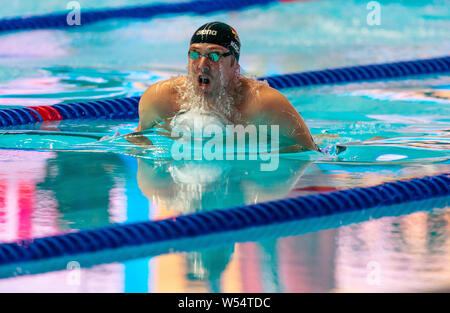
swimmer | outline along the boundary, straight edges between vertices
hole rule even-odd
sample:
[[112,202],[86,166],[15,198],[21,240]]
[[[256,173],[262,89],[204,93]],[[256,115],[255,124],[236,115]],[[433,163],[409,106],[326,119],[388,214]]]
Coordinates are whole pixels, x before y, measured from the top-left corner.
[[[257,80],[244,77],[240,72],[239,60],[241,43],[236,31],[227,24],[219,22],[212,22],[204,25],[197,29],[191,38],[188,53],[188,68],[187,75],[173,78],[156,83],[147,89],[141,98],[139,104],[139,123],[136,131],[140,132],[153,127],[160,122],[171,122],[180,114],[191,110],[201,112],[211,112],[221,120],[231,125],[263,125],[279,125],[280,140],[289,143],[290,151],[318,150],[312,138],[311,133],[300,115],[288,100],[280,92]],[[138,136],[134,133],[129,136],[128,140],[139,145]]]

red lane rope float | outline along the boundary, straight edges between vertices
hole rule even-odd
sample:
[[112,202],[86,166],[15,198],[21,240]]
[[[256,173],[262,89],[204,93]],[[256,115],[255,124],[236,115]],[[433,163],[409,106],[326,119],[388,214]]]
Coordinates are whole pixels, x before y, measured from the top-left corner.
[[50,106],[35,106],[31,107],[26,107],[36,112],[42,119],[42,121],[50,121],[61,120],[63,119],[60,113],[54,108]]

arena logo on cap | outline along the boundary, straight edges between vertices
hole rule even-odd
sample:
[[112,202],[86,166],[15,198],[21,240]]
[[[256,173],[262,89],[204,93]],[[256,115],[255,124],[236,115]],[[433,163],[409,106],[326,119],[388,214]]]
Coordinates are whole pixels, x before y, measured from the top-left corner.
[[209,30],[201,30],[197,31],[196,35],[217,35],[217,31],[215,30],[211,30],[207,29]]

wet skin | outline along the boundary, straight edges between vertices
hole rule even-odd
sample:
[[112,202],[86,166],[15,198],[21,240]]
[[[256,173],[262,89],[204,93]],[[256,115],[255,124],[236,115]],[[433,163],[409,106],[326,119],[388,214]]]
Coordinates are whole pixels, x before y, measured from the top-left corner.
[[[265,84],[239,75],[239,65],[233,55],[221,58],[217,63],[204,56],[194,60],[188,57],[188,75],[156,83],[147,89],[141,98],[139,105],[139,124],[136,131],[140,132],[153,127],[157,122],[170,120],[180,109],[178,89],[185,83],[186,79],[193,79],[195,92],[204,96],[207,101],[214,101],[222,87],[229,92],[237,89],[237,84],[241,85],[240,92],[233,107],[239,114],[239,120],[231,120],[230,123],[246,125],[279,125],[281,139],[290,143],[290,152],[296,151],[317,150],[309,130],[302,118],[294,107],[281,93]],[[192,44],[189,49],[197,51],[202,55],[213,52],[223,53],[229,51],[220,45],[200,43],[202,44]],[[140,142],[136,136],[128,140],[136,144],[149,144],[144,141]]]

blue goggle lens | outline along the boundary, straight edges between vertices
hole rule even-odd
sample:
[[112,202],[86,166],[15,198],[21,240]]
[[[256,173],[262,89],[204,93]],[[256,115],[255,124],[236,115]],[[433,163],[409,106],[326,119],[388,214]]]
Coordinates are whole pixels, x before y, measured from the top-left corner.
[[[205,56],[207,56],[211,61],[215,62],[219,61],[220,57],[221,56],[217,53],[213,52],[213,53],[206,54]],[[189,57],[194,60],[201,58],[199,57],[204,55],[200,55],[198,52],[194,51],[190,51],[189,53]]]

